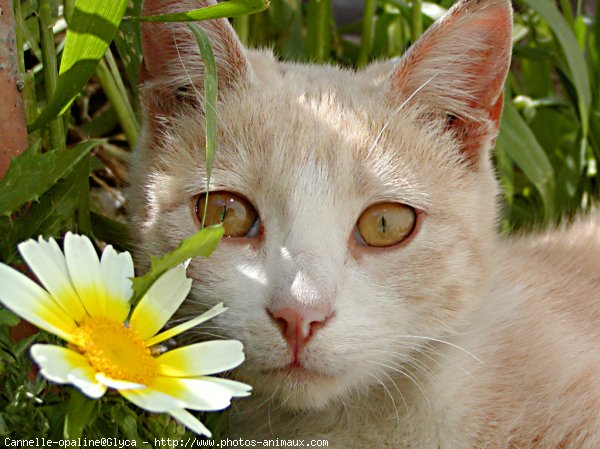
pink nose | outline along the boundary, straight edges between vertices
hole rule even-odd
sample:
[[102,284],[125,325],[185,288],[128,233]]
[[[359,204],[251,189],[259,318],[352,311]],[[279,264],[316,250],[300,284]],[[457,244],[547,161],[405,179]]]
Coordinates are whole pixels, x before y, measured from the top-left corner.
[[296,358],[298,354],[307,344],[318,327],[324,324],[329,315],[323,310],[315,308],[302,308],[284,307],[271,310],[267,308],[268,312],[275,321],[279,327],[283,336],[293,351]]

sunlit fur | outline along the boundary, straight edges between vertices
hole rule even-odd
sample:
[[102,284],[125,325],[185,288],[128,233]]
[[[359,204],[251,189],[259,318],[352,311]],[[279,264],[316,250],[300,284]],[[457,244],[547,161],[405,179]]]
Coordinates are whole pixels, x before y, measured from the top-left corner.
[[[498,102],[510,57],[510,7],[507,0],[464,0],[397,65],[381,63],[359,72],[327,66],[278,63],[269,52],[244,50],[225,21],[209,25],[223,82],[219,102],[219,143],[210,188],[243,194],[257,209],[264,229],[259,239],[224,240],[209,260],[195,258],[187,270],[196,282],[182,314],[195,314],[222,300],[230,309],[196,332],[199,338],[216,335],[237,338],[244,342],[247,361],[232,375],[255,386],[252,398],[235,402],[229,431],[232,436],[295,438],[327,438],[335,448],[488,449],[597,449],[600,445],[600,221],[584,220],[572,227],[506,241],[496,234],[498,186],[489,160],[498,127],[491,111]],[[130,207],[140,245],[139,259],[169,249],[199,228],[194,215],[194,198],[206,188],[200,60],[189,32],[182,26],[159,25],[165,28],[145,28],[145,125],[133,165]],[[420,211],[418,231],[407,245],[371,251],[354,242],[355,223],[365,208],[381,200],[407,204]],[[293,359],[277,327],[265,312],[268,305],[324,304],[335,316],[316,332],[300,358],[306,373],[282,371]],[[201,6],[207,2],[146,0],[146,10],[157,12]],[[465,120],[477,132],[460,135],[447,122],[447,113]],[[185,97],[174,102],[159,95],[184,86]],[[172,40],[178,51],[165,54],[156,39]],[[168,61],[173,70],[152,72],[153,64]],[[465,142],[475,150],[475,156],[464,153]]]

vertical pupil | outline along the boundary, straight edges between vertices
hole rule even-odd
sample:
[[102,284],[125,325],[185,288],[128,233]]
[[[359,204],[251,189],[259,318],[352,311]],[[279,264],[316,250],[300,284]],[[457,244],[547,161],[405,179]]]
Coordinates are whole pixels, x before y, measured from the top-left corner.
[[220,220],[222,222],[224,222],[227,212],[227,210],[228,210],[226,205],[223,205],[221,213]]
[[386,222],[385,215],[382,215],[381,218],[380,224],[381,232],[384,233],[386,232]]

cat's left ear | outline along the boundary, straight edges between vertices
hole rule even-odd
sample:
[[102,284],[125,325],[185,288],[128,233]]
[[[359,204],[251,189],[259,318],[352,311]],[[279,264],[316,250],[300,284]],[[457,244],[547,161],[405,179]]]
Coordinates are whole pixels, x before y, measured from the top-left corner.
[[449,10],[447,14],[429,28],[425,34],[409,49],[393,73],[391,80],[393,95],[401,101],[417,101],[433,113],[443,114],[448,120],[448,126],[454,130],[467,159],[473,162],[479,159],[479,155],[493,143],[497,135],[503,106],[503,87],[510,65],[512,42],[512,8],[509,0],[461,0]]

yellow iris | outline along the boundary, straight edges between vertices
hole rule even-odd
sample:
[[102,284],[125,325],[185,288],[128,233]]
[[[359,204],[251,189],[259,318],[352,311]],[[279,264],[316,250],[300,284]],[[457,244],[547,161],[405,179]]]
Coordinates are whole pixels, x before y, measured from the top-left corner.
[[0,302],[31,323],[66,340],[68,347],[36,343],[31,349],[31,354],[45,377],[54,382],[73,384],[89,397],[99,398],[111,387],[136,405],[153,412],[166,412],[197,433],[211,436],[210,431],[186,409],[212,411],[227,408],[232,398],[250,395],[250,387],[242,383],[208,376],[237,367],[244,359],[242,343],[234,340],[209,341],[181,347],[158,355],[151,348],[223,312],[225,308],[220,304],[199,316],[163,332],[159,332],[179,307],[190,291],[192,281],[187,278],[183,266],[174,267],[159,278],[131,312],[133,263],[129,252],[118,253],[110,246],[106,247],[99,261],[91,242],[85,237],[68,233],[64,240],[64,255],[55,240],[29,240],[19,245],[19,251],[44,288],[10,267],[0,263]]

